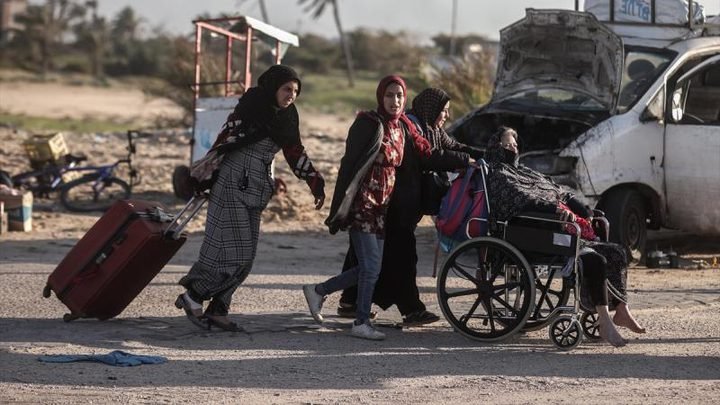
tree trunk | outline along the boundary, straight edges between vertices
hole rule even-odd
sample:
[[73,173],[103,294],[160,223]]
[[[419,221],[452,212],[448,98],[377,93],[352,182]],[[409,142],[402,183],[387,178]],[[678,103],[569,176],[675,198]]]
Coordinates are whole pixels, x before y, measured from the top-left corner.
[[354,87],[354,73],[352,57],[349,45],[345,37],[341,24],[337,2],[337,0],[332,0],[333,10],[335,22],[339,33],[340,42],[345,58],[347,70],[348,79],[349,87]]

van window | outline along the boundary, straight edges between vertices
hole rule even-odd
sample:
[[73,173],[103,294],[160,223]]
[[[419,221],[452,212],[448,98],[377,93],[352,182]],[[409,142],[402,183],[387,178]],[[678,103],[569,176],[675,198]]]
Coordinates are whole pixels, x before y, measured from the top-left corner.
[[705,70],[700,72],[694,77],[690,79],[687,91],[683,119],[679,124],[699,124],[720,125],[720,65],[714,65]]
[[618,101],[618,112],[624,112],[634,105],[635,103],[655,81],[676,55],[653,50],[641,49],[626,49],[625,63]]

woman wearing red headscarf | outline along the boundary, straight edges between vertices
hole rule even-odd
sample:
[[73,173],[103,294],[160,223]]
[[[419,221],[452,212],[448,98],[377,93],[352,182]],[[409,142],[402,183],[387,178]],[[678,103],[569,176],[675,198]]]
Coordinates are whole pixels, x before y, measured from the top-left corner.
[[332,235],[339,230],[348,230],[358,261],[358,265],[320,284],[303,286],[303,290],[311,312],[316,321],[322,322],[321,308],[326,295],[357,285],[358,289],[356,318],[353,324],[351,334],[356,337],[380,341],[386,336],[374,328],[370,322],[370,311],[374,290],[381,268],[385,229],[385,218],[395,183],[396,168],[403,162],[406,138],[412,140],[415,151],[421,155],[427,156],[430,152],[430,144],[416,132],[412,123],[404,114],[407,94],[405,82],[400,76],[387,76],[380,81],[376,93],[378,106],[376,111],[361,112],[349,130],[345,153],[341,161],[329,216],[325,222]]

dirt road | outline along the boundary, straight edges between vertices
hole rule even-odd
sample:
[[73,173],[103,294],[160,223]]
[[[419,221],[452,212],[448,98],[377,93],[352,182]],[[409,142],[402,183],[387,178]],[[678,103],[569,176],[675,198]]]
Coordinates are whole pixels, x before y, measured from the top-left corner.
[[[318,212],[311,209],[312,199],[304,184],[294,179],[280,157],[277,172],[289,183],[285,198],[273,200],[263,217],[263,231],[253,272],[235,296],[231,312],[244,331],[236,333],[197,330],[172,304],[181,290],[176,283],[195,260],[201,240],[204,214],[190,225],[191,239],[173,260],[117,319],[101,322],[95,320],[61,321],[65,308],[54,296],[47,300],[40,296],[49,273],[98,217],[66,213],[54,198],[35,200],[33,232],[0,235],[0,403],[177,403],[181,402],[246,403],[719,403],[720,395],[720,269],[688,270],[651,270],[640,268],[630,270],[630,299],[638,319],[649,329],[642,337],[621,331],[631,342],[621,350],[591,341],[570,352],[560,352],[551,345],[546,329],[516,336],[503,343],[483,345],[456,334],[444,320],[422,328],[399,329],[387,328],[388,340],[381,342],[362,341],[348,336],[348,322],[330,316],[330,327],[320,328],[309,317],[301,290],[303,284],[320,281],[340,270],[346,245],[346,235],[329,236],[321,225],[328,208]],[[136,198],[158,200],[177,210],[182,205],[172,194],[170,175],[174,166],[188,161],[187,137],[182,132],[163,131],[139,140],[137,162],[144,181],[135,191]],[[349,118],[302,112],[302,133],[311,158],[326,177],[330,196]],[[105,354],[113,350],[167,357],[168,363],[124,368],[97,363],[50,364],[37,361],[39,356],[49,354]],[[69,134],[72,150],[89,154],[98,163],[122,156],[122,134]],[[434,236],[427,224],[418,230],[421,293],[430,310],[439,313],[431,273]],[[28,165],[20,147],[25,132],[0,129],[0,151],[6,171],[17,172]],[[680,238],[665,243],[691,258],[707,260],[720,256],[717,240]],[[388,324],[401,320],[397,310],[393,309],[380,315],[380,322]],[[82,112],[67,89],[59,89],[65,103]],[[338,297],[330,298],[324,314],[333,315]]]

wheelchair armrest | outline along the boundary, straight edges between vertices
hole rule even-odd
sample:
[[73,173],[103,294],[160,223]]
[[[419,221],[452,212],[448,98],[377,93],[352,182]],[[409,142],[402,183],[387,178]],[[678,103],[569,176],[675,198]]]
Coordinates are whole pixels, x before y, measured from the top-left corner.
[[604,217],[606,216],[604,211],[597,209],[593,209],[593,216],[596,217]]
[[552,213],[532,211],[523,211],[516,215],[516,217],[521,217],[524,219],[542,220],[557,221],[561,220],[560,214],[556,213]]

